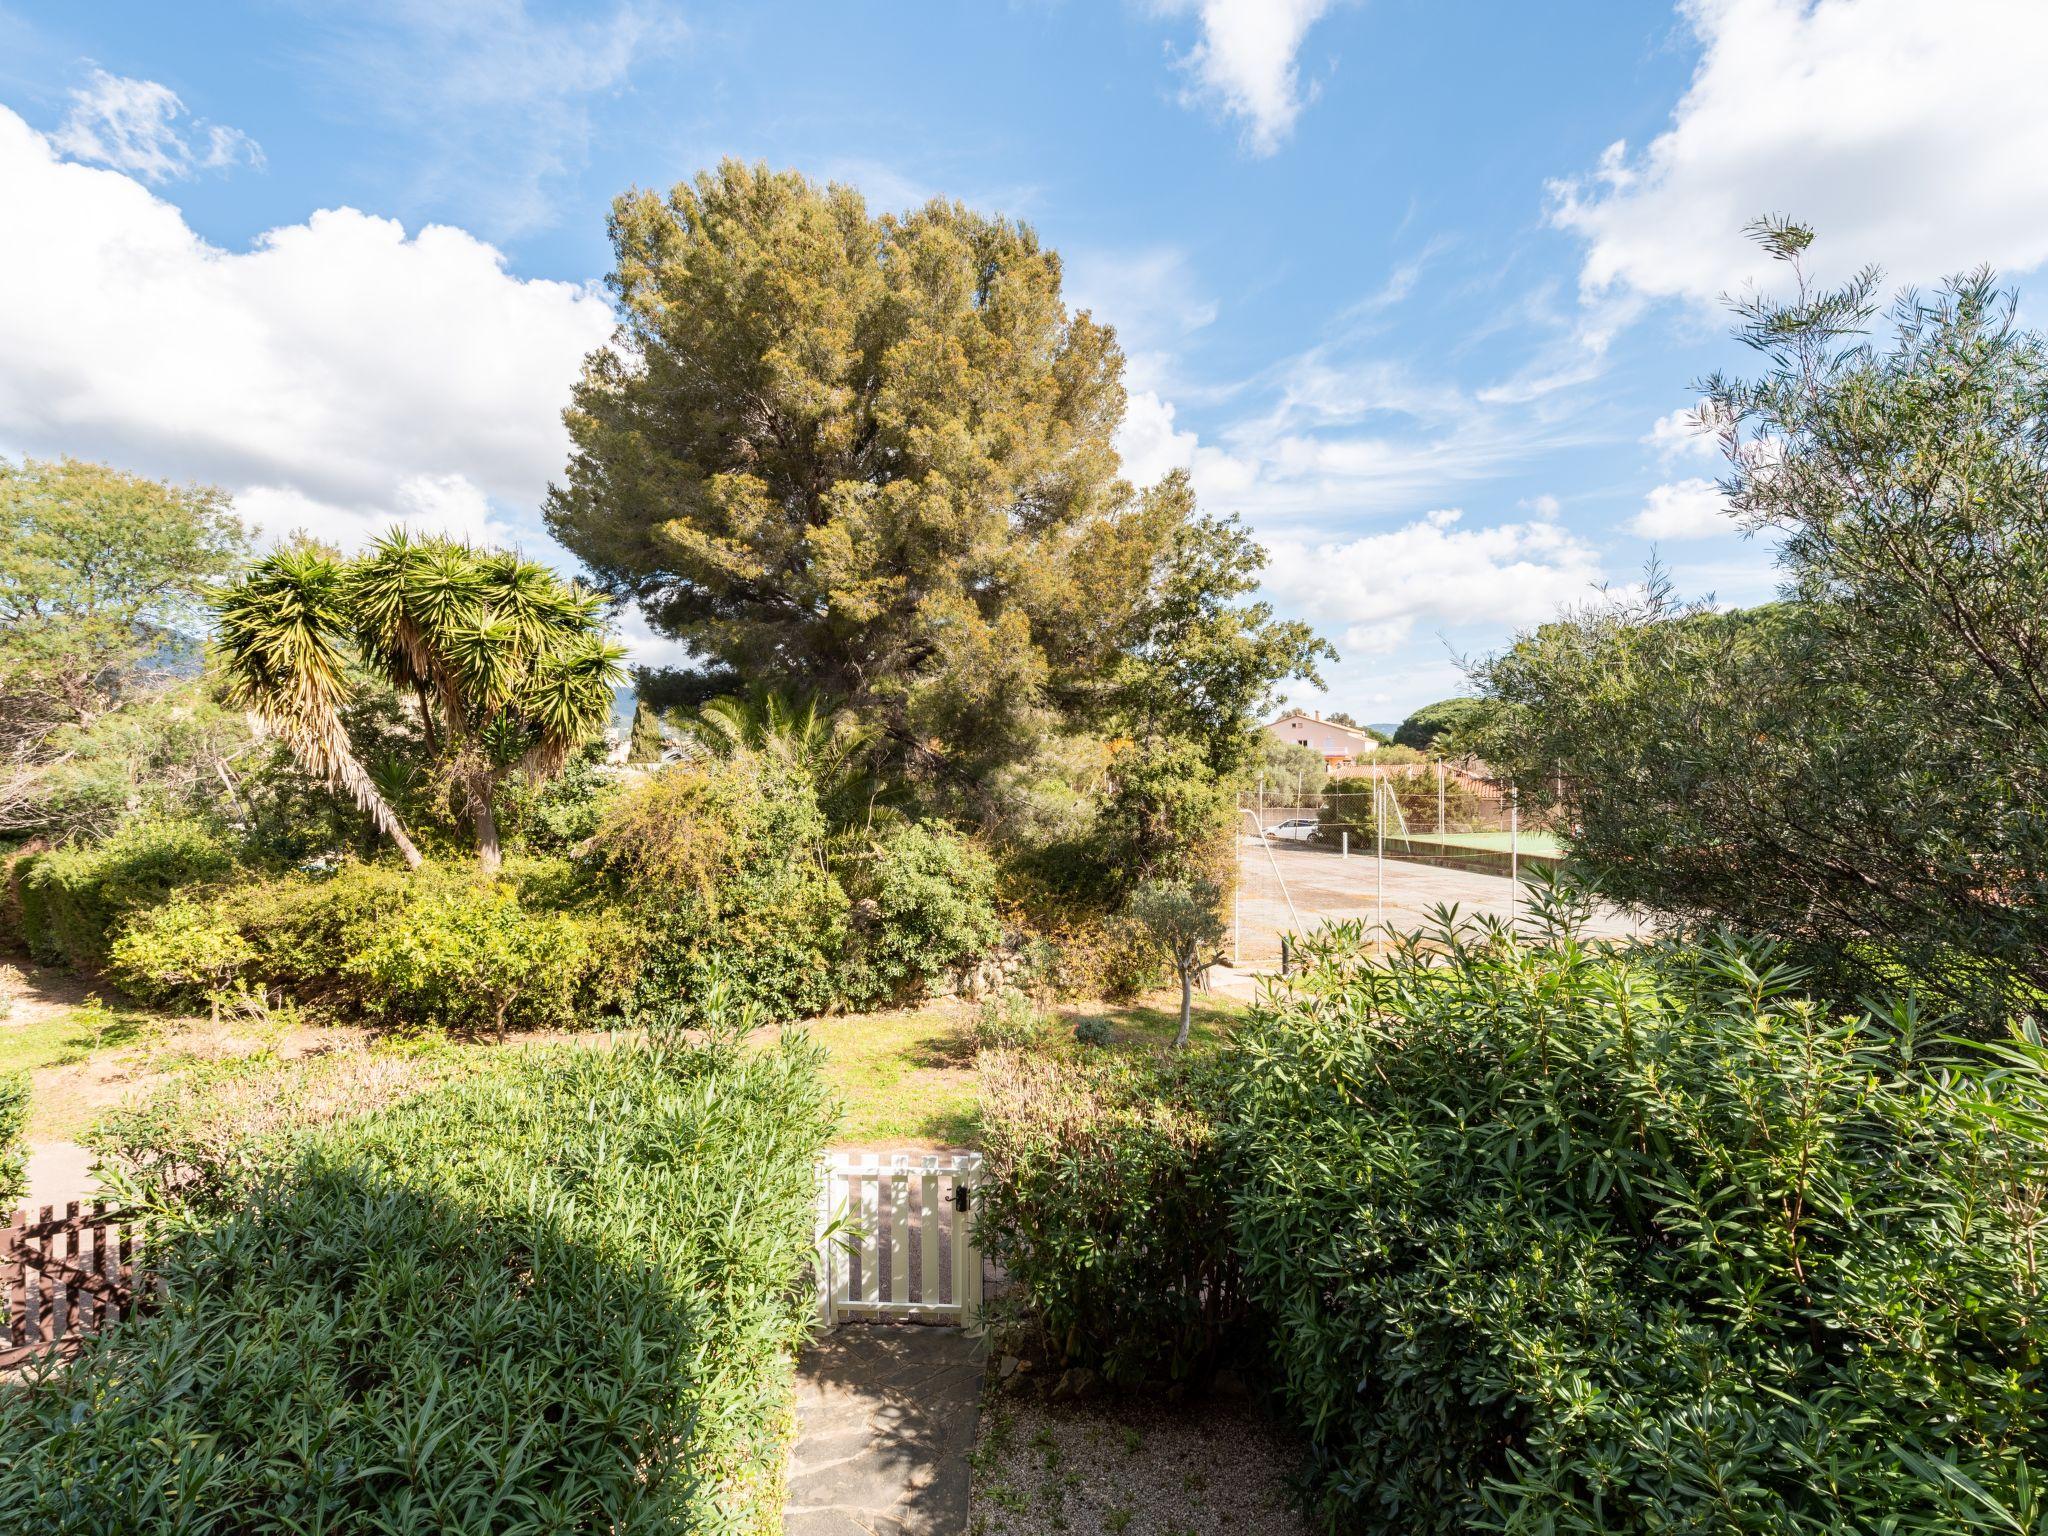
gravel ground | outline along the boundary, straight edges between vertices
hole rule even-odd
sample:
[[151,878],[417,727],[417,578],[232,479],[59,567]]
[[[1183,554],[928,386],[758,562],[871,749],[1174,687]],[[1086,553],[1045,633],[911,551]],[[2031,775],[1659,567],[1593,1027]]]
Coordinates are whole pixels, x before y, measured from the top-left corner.
[[1294,1447],[1257,1404],[1245,1398],[1225,1398],[1179,1407],[1111,1399],[1053,1402],[992,1386],[984,1397],[979,1441],[973,1459],[971,1536],[1218,1536],[1301,1536],[1309,1529],[1289,1502],[1289,1479],[1299,1460]]

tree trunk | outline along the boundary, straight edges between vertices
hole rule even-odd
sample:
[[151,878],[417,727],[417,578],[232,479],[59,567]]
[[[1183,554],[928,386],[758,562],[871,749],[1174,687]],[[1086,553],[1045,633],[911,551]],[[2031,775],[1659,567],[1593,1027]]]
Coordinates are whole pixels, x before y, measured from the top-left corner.
[[440,745],[425,684],[415,683],[415,694],[427,752],[429,758],[438,760],[440,753]]
[[476,836],[479,867],[487,874],[496,874],[501,867],[502,859],[498,829],[489,794],[479,794],[475,800],[473,814]]
[[1186,1047],[1190,1033],[1192,1009],[1192,973],[1189,967],[1178,967],[1182,996],[1179,1029],[1174,1043],[1177,1048]]
[[[423,865],[423,857],[407,833],[396,813],[378,792],[367,774],[352,755],[336,755],[328,772],[329,780],[345,792],[370,819],[374,829],[390,837],[398,848],[408,868],[416,870]],[[299,751],[302,763],[308,760],[310,753]]]
[[408,869],[416,870],[423,866],[424,860],[423,856],[402,827],[394,823],[384,829],[397,846]]

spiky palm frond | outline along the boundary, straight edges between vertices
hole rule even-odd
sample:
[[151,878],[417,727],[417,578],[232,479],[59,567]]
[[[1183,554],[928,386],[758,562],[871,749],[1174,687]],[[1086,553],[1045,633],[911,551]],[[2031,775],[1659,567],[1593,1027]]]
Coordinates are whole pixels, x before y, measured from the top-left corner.
[[417,867],[422,859],[396,814],[354,752],[340,713],[348,700],[347,647],[352,634],[344,601],[347,583],[342,566],[321,551],[282,549],[259,564],[249,578],[222,593],[216,602],[217,624],[214,644],[231,702],[251,710],[280,735],[306,770],[346,795],[396,844],[410,866]]
[[435,716],[445,728],[443,778],[460,786],[478,818],[481,849],[499,779],[515,762],[541,778],[559,771],[575,748],[604,730],[614,689],[624,679],[623,652],[603,639],[603,599],[514,554],[476,549],[457,540],[410,535],[400,528],[386,535],[355,561],[280,551],[222,602],[222,650],[237,689],[276,723],[309,768],[343,787],[407,849],[412,847],[351,751],[340,718],[349,648],[396,686],[415,691],[429,740],[436,741]]
[[462,681],[451,673],[441,652],[440,637],[475,622],[483,607],[483,586],[474,550],[452,539],[415,537],[398,527],[375,542],[367,554],[349,565],[348,592],[358,643],[366,658],[398,686],[418,690],[438,702],[454,734],[465,728]]
[[821,805],[836,824],[872,819],[873,808],[888,796],[874,769],[882,738],[879,729],[812,693],[757,686],[743,695],[727,695],[707,702],[698,713],[698,736],[708,748],[724,756],[750,750],[775,757],[803,771],[817,789]]

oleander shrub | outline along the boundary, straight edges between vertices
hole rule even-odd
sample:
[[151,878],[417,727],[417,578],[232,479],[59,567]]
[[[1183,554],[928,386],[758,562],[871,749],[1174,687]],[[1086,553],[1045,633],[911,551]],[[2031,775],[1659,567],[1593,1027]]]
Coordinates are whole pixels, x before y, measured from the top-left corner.
[[123,824],[101,842],[71,844],[22,858],[14,871],[20,940],[36,959],[94,971],[105,965],[118,922],[131,911],[161,903],[179,888],[220,880],[233,869],[233,853],[206,823],[193,820],[140,818]]
[[1550,937],[1519,949],[1488,930],[1449,925],[1375,965],[1351,932],[1308,947],[1309,970],[1236,1034],[1231,1117],[1235,1241],[1251,1299],[1271,1319],[1281,1390],[1315,1445],[1315,1506],[1326,1529],[1349,1532],[1945,1532],[2044,1529],[2048,1426],[2041,1247],[2048,1196],[2048,1056],[2031,1033],[1998,1053],[1940,1038],[1907,1001],[1842,1015],[1802,995],[1802,975],[1769,946],[1721,937],[1630,949],[1584,945],[1552,909]]
[[814,1163],[832,1124],[815,1045],[795,1035],[763,1050],[634,1046],[527,1053],[308,1138],[229,1215],[174,1200],[161,1206],[152,1260],[167,1284],[159,1306],[84,1346],[76,1361],[0,1393],[0,1529],[58,1532],[173,1531],[201,1536],[250,1531],[765,1533],[780,1532],[795,1350],[807,1332]]
[[607,816],[593,849],[643,936],[636,997],[648,1007],[694,1009],[721,984],[732,1001],[774,1021],[823,1013],[840,1001],[839,967],[845,946],[849,901],[826,859],[826,825],[814,786],[803,771],[777,755],[742,750],[729,757],[667,767],[621,796]]
[[9,1209],[27,1187],[27,1155],[26,1132],[31,1102],[31,1083],[27,1072],[0,1072],[0,1209]]
[[976,1230],[986,1251],[1009,1277],[1030,1347],[1058,1366],[1083,1368],[1116,1386],[1183,1385],[1222,1362],[1245,1340],[1243,1294],[1230,1242],[1229,1181],[1220,1146],[1223,1085],[1215,1058],[1185,1051],[1142,1058],[1035,1050],[984,1052],[979,1073],[986,1171]]
[[995,911],[996,874],[993,862],[978,845],[939,823],[919,822],[895,827],[846,862],[843,883],[853,903],[845,957],[839,969],[845,1001],[858,1007],[912,1000],[950,970],[990,949],[1001,935]]

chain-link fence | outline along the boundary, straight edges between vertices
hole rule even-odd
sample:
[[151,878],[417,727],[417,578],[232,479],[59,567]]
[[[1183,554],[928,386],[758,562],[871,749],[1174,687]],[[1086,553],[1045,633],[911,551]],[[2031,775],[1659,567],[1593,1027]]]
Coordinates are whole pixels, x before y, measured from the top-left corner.
[[[1565,854],[1554,828],[1525,821],[1513,792],[1445,765],[1416,763],[1334,781],[1313,795],[1267,784],[1244,796],[1240,809],[1238,884],[1233,903],[1233,947],[1240,969],[1278,970],[1285,940],[1331,921],[1356,921],[1401,932],[1425,925],[1438,907],[1515,922],[1526,906],[1521,887],[1536,871],[1561,868]],[[1605,909],[1596,915],[1592,932],[1614,935],[1638,932],[1641,926],[1620,913]]]
[[1513,792],[1443,763],[1390,766],[1368,775],[1333,780],[1314,793],[1302,793],[1290,785],[1262,783],[1242,798],[1241,806],[1261,833],[1278,842],[1348,852],[1371,852],[1413,862],[1505,875],[1525,859],[1535,866],[1555,866],[1563,860],[1560,843],[1552,828],[1522,815]]

